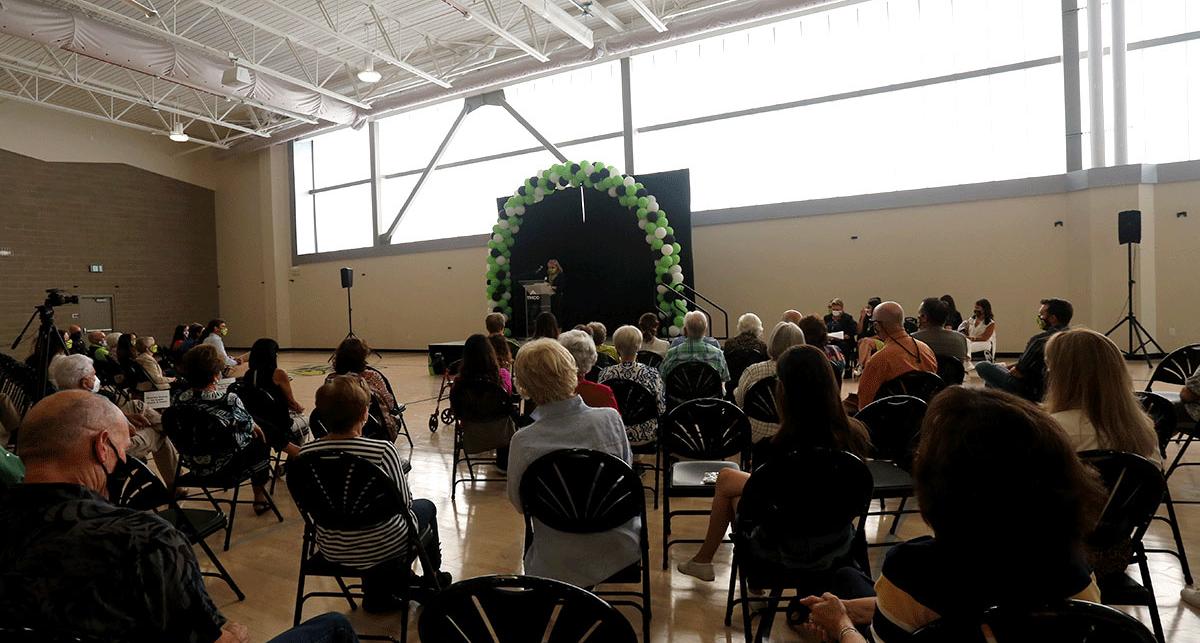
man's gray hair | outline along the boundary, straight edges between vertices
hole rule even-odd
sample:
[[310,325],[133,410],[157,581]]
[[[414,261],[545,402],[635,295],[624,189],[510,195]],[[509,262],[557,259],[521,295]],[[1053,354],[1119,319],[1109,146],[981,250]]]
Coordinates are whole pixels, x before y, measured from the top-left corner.
[[707,319],[702,311],[689,311],[684,317],[684,335],[689,338],[700,339],[704,337],[707,331]]
[[575,360],[578,372],[581,376],[588,373],[596,363],[598,357],[595,343],[590,333],[582,330],[572,330],[560,334],[558,339],[561,345],[565,347]]
[[53,361],[49,369],[50,378],[55,387],[60,391],[79,389],[81,380],[87,376],[95,374],[93,360],[85,355],[79,354],[73,354],[59,357]]

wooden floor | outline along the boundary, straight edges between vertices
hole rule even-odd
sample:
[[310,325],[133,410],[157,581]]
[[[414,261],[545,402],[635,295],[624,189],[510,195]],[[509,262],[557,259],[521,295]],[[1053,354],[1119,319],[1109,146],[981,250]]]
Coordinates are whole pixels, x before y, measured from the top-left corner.
[[[445,569],[457,579],[496,573],[520,573],[523,521],[506,499],[504,483],[485,483],[461,488],[454,503],[449,496],[452,430],[444,428],[433,434],[427,428],[441,378],[429,375],[424,354],[388,354],[376,366],[390,378],[398,398],[409,406],[406,418],[415,444],[409,481],[415,497],[430,498],[437,506]],[[291,626],[303,523],[282,483],[276,495],[285,519],[281,525],[269,514],[258,518],[249,512],[238,515],[230,552],[220,553],[220,535],[209,540],[247,596],[241,603],[220,580],[208,580],[209,591],[226,616],[250,627],[253,641],[264,641]],[[743,640],[737,619],[731,629],[722,624],[731,551],[725,545],[717,558],[717,581],[706,583],[673,571],[673,564],[692,555],[695,544],[672,547],[670,571],[660,569],[661,516],[651,508],[649,518],[653,603],[653,641],[702,642]],[[1151,554],[1151,565],[1161,615],[1169,642],[1200,641],[1200,614],[1177,599],[1182,580],[1178,561],[1167,555]],[[347,612],[360,634],[399,634],[400,614],[372,615],[349,611],[345,600],[313,599],[306,604],[306,617],[329,611]],[[293,384],[300,402],[310,409],[328,354],[298,351],[280,356],[281,367],[291,371],[311,365],[310,374],[296,374]],[[1179,507],[1187,548],[1193,552],[1192,563],[1200,565],[1200,505]],[[1178,499],[1200,498],[1196,468],[1184,468],[1172,477],[1173,496]],[[684,517],[673,524],[679,536],[703,536],[704,518]],[[903,519],[898,535],[905,540],[929,531],[917,515]],[[1157,521],[1147,537],[1148,546],[1170,543],[1170,530]],[[885,538],[891,519],[868,522],[869,539]],[[779,620],[774,629],[773,641],[801,640]],[[1150,373],[1145,366],[1129,366],[1139,388]],[[1149,624],[1145,608],[1129,608],[1129,612]],[[873,572],[878,573],[880,549],[872,549]],[[410,628],[410,640],[417,640],[415,617]],[[1190,453],[1200,461],[1199,447]],[[968,385],[980,385],[973,375]]]

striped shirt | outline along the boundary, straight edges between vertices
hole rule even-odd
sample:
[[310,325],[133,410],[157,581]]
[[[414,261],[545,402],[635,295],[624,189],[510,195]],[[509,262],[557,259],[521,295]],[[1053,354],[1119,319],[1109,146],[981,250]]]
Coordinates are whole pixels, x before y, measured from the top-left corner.
[[[317,525],[315,534],[318,548],[329,561],[359,569],[367,569],[385,561],[407,556],[407,526],[402,516],[397,515],[380,524],[364,530],[348,531],[329,529]],[[380,440],[357,437],[350,439],[324,439],[301,446],[301,453],[333,451],[361,457],[381,467],[385,474],[396,482],[404,503],[409,508],[412,504],[412,497],[403,470],[402,461],[394,444]]]

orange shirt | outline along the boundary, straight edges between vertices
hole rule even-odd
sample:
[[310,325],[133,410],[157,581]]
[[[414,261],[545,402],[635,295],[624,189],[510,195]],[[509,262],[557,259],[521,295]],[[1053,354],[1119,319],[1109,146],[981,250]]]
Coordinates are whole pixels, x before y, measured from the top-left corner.
[[[886,342],[884,348],[872,355],[863,370],[858,387],[858,403],[860,410],[874,400],[879,388],[888,381],[910,371],[918,370],[937,374],[937,361],[934,352],[924,343],[914,339],[906,333]],[[919,362],[913,357],[913,346],[915,342]]]

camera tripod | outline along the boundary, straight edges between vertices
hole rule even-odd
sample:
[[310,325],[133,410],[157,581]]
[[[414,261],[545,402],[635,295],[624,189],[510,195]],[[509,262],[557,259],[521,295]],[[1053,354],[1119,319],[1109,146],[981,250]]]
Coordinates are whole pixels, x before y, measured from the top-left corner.
[[33,345],[33,353],[35,361],[32,365],[36,370],[36,388],[32,391],[34,403],[38,400],[52,392],[49,381],[48,369],[52,350],[60,347],[65,354],[66,347],[61,335],[54,324],[54,307],[48,304],[43,304],[35,307],[34,312],[9,348],[15,350],[21,343],[35,318],[41,319]]

